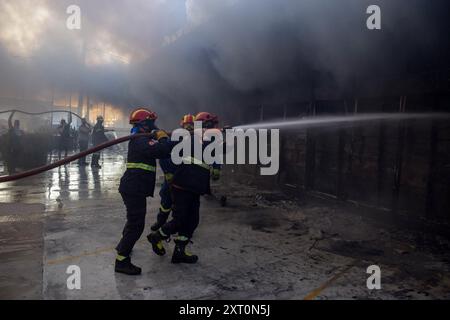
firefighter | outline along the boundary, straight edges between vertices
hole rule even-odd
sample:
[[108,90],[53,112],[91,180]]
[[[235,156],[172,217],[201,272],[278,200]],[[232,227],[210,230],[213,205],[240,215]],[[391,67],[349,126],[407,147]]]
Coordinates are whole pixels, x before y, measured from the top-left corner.
[[[105,132],[111,131],[105,129],[103,124],[104,120],[103,116],[98,115],[100,116],[97,117],[97,122],[94,127],[92,133],[92,142],[93,146],[95,146],[99,145],[108,141],[108,139],[105,134]],[[101,168],[101,165],[99,164],[100,156],[100,152],[97,152],[92,155],[91,163],[91,167],[96,168]]]
[[65,119],[61,119],[60,125],[57,129],[59,135],[58,148],[58,159],[61,159],[61,154],[63,150],[64,152],[64,157],[67,157],[71,137],[70,128],[70,123],[68,124]]
[[[195,121],[200,121],[202,122],[202,126],[204,131],[209,130],[218,130],[219,120],[217,116],[208,112],[199,112],[195,117]],[[211,167],[211,178],[216,181],[220,179],[221,169],[220,171],[220,166],[216,165],[215,165]]]
[[[89,141],[91,129],[91,125],[88,123],[86,118],[84,118],[83,117],[81,126],[79,127],[78,134],[78,140],[79,148],[80,152],[86,151],[88,149],[89,145]],[[80,158],[78,162],[80,167],[81,166],[85,166],[89,164],[86,161],[86,157],[82,157],[84,158]]]
[[129,142],[127,161],[127,169],[121,179],[119,189],[127,211],[127,221],[123,231],[122,238],[116,248],[117,254],[115,265],[115,271],[129,275],[137,275],[141,273],[141,269],[131,263],[130,254],[134,246],[144,231],[145,222],[147,197],[153,197],[156,173],[156,159],[165,158],[169,157],[171,150],[171,144],[166,133],[155,126],[155,122],[157,115],[153,112],[145,108],[141,108],[132,112],[130,118],[130,122],[133,126],[133,134],[155,132],[152,136],[144,136],[133,139]]
[[[156,231],[160,229],[167,221],[171,211],[172,211],[172,202],[170,189],[170,185],[173,179],[174,174],[176,170],[176,167],[169,158],[167,159],[161,159],[160,162],[161,167],[164,173],[164,183],[163,183],[159,194],[161,199],[159,211],[157,215],[157,220],[151,227],[151,231]],[[187,130],[191,132],[194,130],[194,125],[195,117],[190,114],[186,114],[182,119],[180,123],[180,127]]]
[[[186,247],[190,241],[199,223],[200,195],[210,194],[210,166],[190,155],[183,156],[191,162],[189,163],[183,163],[177,166],[171,186],[172,199],[173,203],[172,208],[172,220],[164,224],[159,231],[153,232],[146,237],[152,245],[153,251],[158,255],[164,255],[166,252],[161,241],[169,239],[171,235],[179,233],[175,240],[175,248],[172,257],[171,263],[197,263],[198,257],[187,252]],[[192,151],[194,148],[194,139],[203,139],[191,132],[191,137]],[[207,143],[203,143],[203,148],[205,148]],[[213,165],[213,167],[218,167],[218,165]]]
[[211,129],[218,128],[219,120],[217,116],[212,114],[208,112],[199,112],[195,117],[195,121],[201,121],[202,123],[202,127],[205,129]]
[[16,173],[17,162],[22,158],[23,137],[24,133],[20,126],[20,121],[15,119],[14,124],[11,123],[12,115],[8,121],[9,126],[8,135],[8,146],[7,151],[5,155],[5,158],[7,166],[8,173],[12,174]]

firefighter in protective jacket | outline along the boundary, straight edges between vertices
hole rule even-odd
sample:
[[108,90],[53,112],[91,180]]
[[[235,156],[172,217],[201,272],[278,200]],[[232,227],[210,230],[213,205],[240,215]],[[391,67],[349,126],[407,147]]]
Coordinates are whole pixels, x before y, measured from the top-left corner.
[[130,255],[134,246],[144,231],[146,211],[147,197],[153,196],[155,186],[156,170],[156,159],[166,158],[170,155],[171,149],[171,144],[166,133],[155,126],[155,122],[157,115],[153,112],[145,108],[139,108],[131,113],[130,122],[133,125],[132,134],[147,133],[154,133],[150,136],[141,136],[130,140],[128,148],[127,165],[127,169],[120,181],[119,192],[120,192],[127,211],[127,221],[123,231],[122,237],[116,248],[117,254],[115,265],[115,271],[121,273],[132,275],[137,275],[141,273],[141,269],[131,263]]
[[[176,166],[172,162],[170,158],[165,159],[161,159],[159,162],[164,174],[164,180],[159,194],[161,199],[159,211],[157,215],[157,221],[152,225],[151,230],[156,231],[160,229],[167,221],[170,214],[172,210],[172,206],[171,185],[176,170]],[[182,119],[180,123],[180,127],[187,130],[191,132],[194,130],[194,125],[195,117],[190,114],[186,114]]]
[[[175,248],[172,257],[172,263],[197,263],[198,257],[187,252],[186,247],[190,241],[199,223],[200,195],[210,194],[210,174],[212,170],[217,170],[220,165],[214,165],[210,166],[199,159],[196,159],[190,155],[183,155],[185,161],[177,166],[171,186],[172,202],[172,220],[164,224],[159,231],[153,232],[147,237],[157,255],[164,255],[166,252],[161,241],[168,239],[172,234],[179,234],[175,239]],[[191,137],[191,151],[194,147],[195,139],[200,139],[204,149],[208,143],[204,143],[202,138],[192,132]]]

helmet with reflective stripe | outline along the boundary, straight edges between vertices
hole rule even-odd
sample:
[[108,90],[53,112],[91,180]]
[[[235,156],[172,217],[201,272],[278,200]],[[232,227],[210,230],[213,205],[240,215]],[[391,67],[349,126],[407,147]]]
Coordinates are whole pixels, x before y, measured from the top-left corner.
[[199,112],[195,117],[195,121],[200,121],[203,123],[203,127],[206,128],[214,128],[218,126],[219,120],[217,116],[212,114],[208,112]]
[[131,112],[130,117],[130,124],[136,124],[146,120],[156,120],[158,115],[154,112],[148,109],[144,108],[138,108]]
[[192,127],[193,129],[194,123],[195,119],[196,120],[194,116],[190,114],[187,114],[186,116],[185,114],[180,122],[180,126],[184,128],[187,127]]

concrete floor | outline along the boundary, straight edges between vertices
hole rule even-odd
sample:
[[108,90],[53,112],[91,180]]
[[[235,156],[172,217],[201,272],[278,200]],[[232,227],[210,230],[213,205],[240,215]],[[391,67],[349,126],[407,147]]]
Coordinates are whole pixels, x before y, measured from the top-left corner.
[[[227,194],[229,204],[223,208],[214,197],[203,198],[200,225],[191,248],[201,258],[197,265],[170,265],[170,254],[164,257],[154,255],[144,236],[138,243],[133,254],[133,261],[143,268],[143,274],[137,278],[113,273],[114,247],[118,241],[125,220],[124,207],[117,192],[118,183],[124,168],[124,157],[119,153],[104,154],[104,165],[102,169],[81,168],[75,163],[35,177],[16,182],[0,184],[0,299],[342,299],[450,299],[450,271],[449,243],[438,237],[432,247],[417,248],[413,235],[382,224],[372,217],[366,217],[365,210],[323,200],[312,199],[304,203],[298,203],[277,192],[259,190],[250,186],[233,182],[229,174],[222,183],[213,187],[217,195]],[[369,290],[366,286],[367,277],[366,268],[373,264],[380,265],[382,290]],[[68,290],[66,268],[74,264],[81,268],[81,290]],[[158,199],[149,199],[148,222],[149,226],[159,207]],[[172,252],[173,242],[166,245]]]

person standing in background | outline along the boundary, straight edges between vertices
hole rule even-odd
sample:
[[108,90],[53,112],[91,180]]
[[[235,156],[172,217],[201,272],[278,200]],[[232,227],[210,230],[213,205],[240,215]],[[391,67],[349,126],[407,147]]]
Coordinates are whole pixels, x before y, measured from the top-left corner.
[[[83,117],[81,126],[79,127],[78,134],[78,140],[79,148],[80,152],[86,151],[88,149],[91,130],[91,126],[87,121],[85,117],[84,119]],[[89,164],[86,161],[86,157],[85,157],[78,159],[79,166],[85,166]]]
[[[105,130],[103,123],[104,123],[104,119],[101,115],[97,117],[97,122],[93,129],[92,136],[92,142],[93,146],[95,146],[99,145],[108,141],[108,139],[104,133],[110,130]],[[100,152],[97,152],[93,154],[91,163],[91,167],[96,168],[101,168],[101,165],[99,164],[100,156]]]
[[9,141],[7,153],[5,155],[8,173],[13,175],[16,171],[17,164],[22,152],[22,140],[23,132],[20,127],[20,120],[15,120],[13,126],[10,118],[9,122],[9,129],[8,133]]
[[65,119],[62,119],[60,125],[57,129],[59,135],[58,150],[58,159],[61,159],[61,154],[63,150],[64,152],[64,157],[67,157],[70,141],[70,124],[67,123]]

